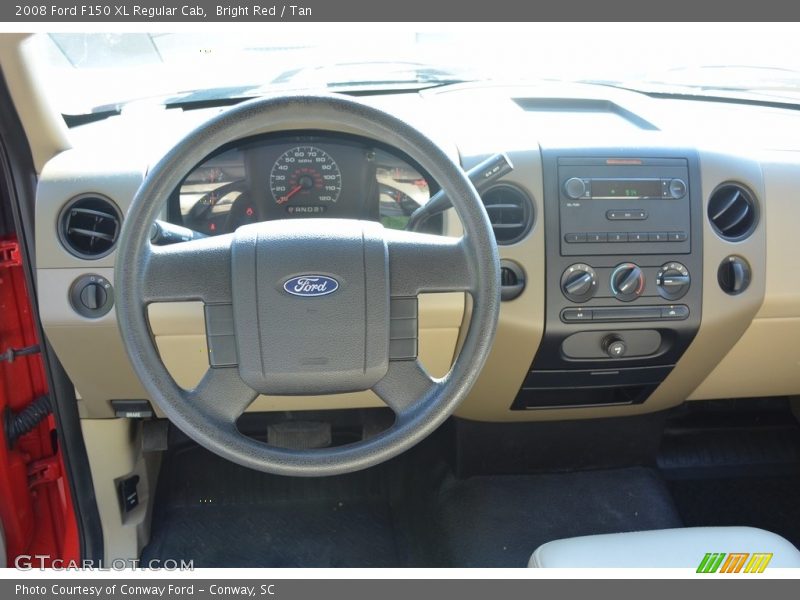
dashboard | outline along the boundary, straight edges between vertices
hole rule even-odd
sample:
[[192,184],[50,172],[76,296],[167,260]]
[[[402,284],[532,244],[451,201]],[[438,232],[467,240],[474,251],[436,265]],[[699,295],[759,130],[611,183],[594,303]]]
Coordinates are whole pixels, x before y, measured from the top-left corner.
[[[800,114],[786,109],[652,98],[631,92],[586,85],[510,86],[488,83],[362,98],[421,129],[467,171],[498,151],[507,154],[515,168],[481,194],[498,241],[504,288],[495,342],[483,372],[456,415],[470,420],[493,422],[617,417],[665,410],[689,400],[799,394],[800,334],[800,263],[794,259],[800,204],[795,201],[800,178]],[[74,146],[43,161],[36,201],[36,251],[40,309],[45,331],[79,392],[83,417],[112,418],[116,400],[146,398],[122,346],[113,309],[114,235],[146,173],[186,132],[225,109],[124,115],[71,130]],[[207,235],[218,235],[254,221],[324,217],[367,219],[403,229],[411,213],[438,190],[425,170],[380,140],[366,140],[347,132],[318,131],[308,122],[284,131],[270,124],[197,164],[165,204],[162,220]],[[191,388],[210,365],[202,303],[166,303],[149,306],[150,326],[165,363],[180,384]],[[427,294],[419,297],[418,357],[433,376],[444,376],[458,350],[471,306],[465,294]],[[361,393],[321,397],[259,397],[253,411],[381,407],[380,398]],[[98,235],[71,249],[63,225],[66,218],[91,219]],[[104,311],[83,311],[79,283],[106,287]],[[429,227],[439,235],[459,236],[463,230],[453,210],[447,210]],[[101,209],[109,218],[97,222]]]
[[[229,233],[248,223],[279,219],[326,218],[346,218],[379,221],[387,228],[403,229],[414,211],[428,201],[436,184],[408,159],[373,141],[351,136],[317,132],[298,132],[254,138],[220,150],[190,172],[168,203],[167,221],[206,235]],[[433,219],[427,226],[434,232],[441,229]]]

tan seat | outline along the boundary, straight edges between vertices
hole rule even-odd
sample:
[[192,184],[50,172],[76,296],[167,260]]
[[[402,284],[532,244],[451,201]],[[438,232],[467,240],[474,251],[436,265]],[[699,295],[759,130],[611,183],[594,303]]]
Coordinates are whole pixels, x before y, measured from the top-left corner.
[[[551,541],[540,546],[530,558],[529,568],[623,568],[640,567],[697,569],[707,553],[744,554],[764,553],[773,554],[768,564],[769,568],[791,567],[800,569],[800,551],[783,537],[764,530],[748,527],[696,527],[586,536]],[[742,571],[748,562],[744,561]]]

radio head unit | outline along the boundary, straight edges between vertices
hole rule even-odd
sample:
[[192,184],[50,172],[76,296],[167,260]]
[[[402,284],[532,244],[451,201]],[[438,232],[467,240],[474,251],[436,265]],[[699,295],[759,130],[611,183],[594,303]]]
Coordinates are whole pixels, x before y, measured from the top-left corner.
[[687,190],[685,181],[681,179],[653,178],[626,179],[612,178],[588,178],[572,177],[564,183],[564,190],[566,195],[573,200],[582,199],[593,199],[612,200],[625,199],[632,200],[665,198],[680,199],[685,195]]
[[624,160],[597,158],[561,158],[558,162],[560,234],[561,254],[566,256],[617,254],[685,254],[691,252],[690,219],[689,169],[686,159],[661,158]]

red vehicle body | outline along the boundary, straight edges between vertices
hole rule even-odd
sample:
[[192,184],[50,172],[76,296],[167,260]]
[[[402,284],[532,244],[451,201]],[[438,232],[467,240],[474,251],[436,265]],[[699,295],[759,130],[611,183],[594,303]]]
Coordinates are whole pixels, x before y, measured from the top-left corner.
[[[55,561],[73,561],[79,558],[77,526],[69,490],[64,474],[62,455],[57,442],[55,421],[51,413],[30,431],[20,436],[13,446],[9,446],[5,427],[0,428],[0,510],[6,541],[7,566],[13,567],[18,556],[41,556],[40,563],[49,566]],[[32,298],[27,289],[18,242],[15,236],[0,240],[0,353],[5,353],[0,368],[0,410],[7,420],[10,414],[18,414],[36,399],[48,393],[48,385],[41,352],[15,356],[14,350],[36,346],[40,343],[32,310]]]

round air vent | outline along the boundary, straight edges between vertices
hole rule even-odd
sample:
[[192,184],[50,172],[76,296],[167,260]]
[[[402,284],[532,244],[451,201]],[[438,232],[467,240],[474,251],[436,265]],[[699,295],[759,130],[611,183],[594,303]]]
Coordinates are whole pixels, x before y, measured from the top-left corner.
[[755,228],[757,221],[757,208],[753,194],[741,185],[728,183],[717,188],[711,195],[708,205],[708,217],[712,226],[719,236],[728,241],[740,241],[749,236]]
[[58,222],[58,231],[61,242],[70,253],[80,258],[95,259],[107,255],[113,248],[117,240],[120,230],[122,217],[120,211],[112,201],[102,196],[93,194],[79,196],[71,200],[61,212]]
[[528,196],[518,188],[507,184],[502,184],[490,188],[481,196],[494,231],[497,243],[503,245],[515,243],[524,237],[530,229],[533,223],[533,206]]

